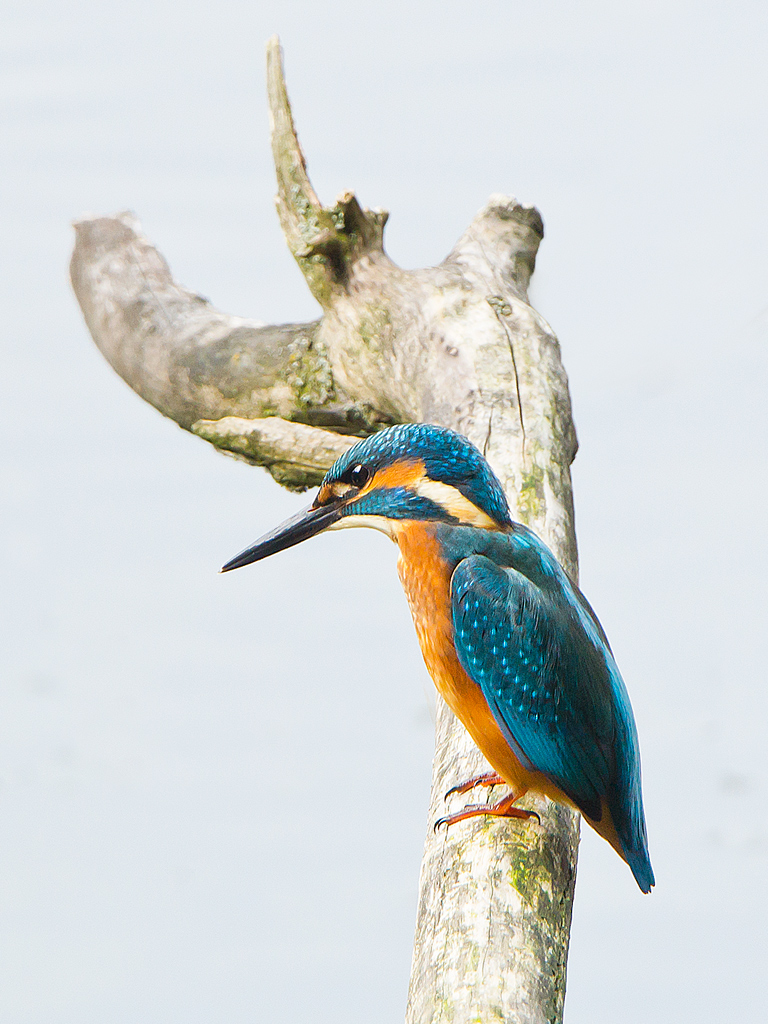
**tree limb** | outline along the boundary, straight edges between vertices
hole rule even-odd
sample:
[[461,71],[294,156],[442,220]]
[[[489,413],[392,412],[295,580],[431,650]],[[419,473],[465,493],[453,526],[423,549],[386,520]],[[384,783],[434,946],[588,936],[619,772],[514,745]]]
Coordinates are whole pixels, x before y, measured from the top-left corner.
[[219,312],[207,300],[175,282],[166,261],[143,235],[134,216],[126,212],[109,217],[84,218],[75,224],[76,240],[70,266],[72,285],[95,343],[115,370],[140,396],[187,430],[198,421],[233,416],[256,419],[273,416],[354,436],[368,433],[390,420],[363,403],[353,401],[335,380],[319,331],[321,321],[299,324],[269,325]]

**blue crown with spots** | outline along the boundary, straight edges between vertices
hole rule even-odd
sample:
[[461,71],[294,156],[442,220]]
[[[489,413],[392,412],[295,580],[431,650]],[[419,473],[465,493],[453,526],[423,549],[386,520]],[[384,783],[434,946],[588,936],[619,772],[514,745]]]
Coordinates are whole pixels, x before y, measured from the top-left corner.
[[336,461],[324,478],[323,484],[340,480],[351,467],[360,464],[368,468],[372,475],[386,467],[402,461],[415,460],[422,461],[429,479],[454,487],[470,501],[502,526],[511,525],[511,519],[508,504],[500,483],[482,454],[465,437],[451,430],[428,424],[404,424],[385,429],[358,442]]

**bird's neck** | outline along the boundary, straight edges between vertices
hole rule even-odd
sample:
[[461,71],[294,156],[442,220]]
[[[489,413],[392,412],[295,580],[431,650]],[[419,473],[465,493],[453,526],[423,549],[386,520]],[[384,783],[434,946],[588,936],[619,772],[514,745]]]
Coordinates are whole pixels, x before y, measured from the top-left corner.
[[458,526],[415,520],[393,521],[393,538],[398,544],[400,552],[399,569],[401,580],[415,617],[414,607],[431,608],[435,601],[450,615],[450,590],[452,574],[460,561],[471,554],[499,554],[488,548],[500,546],[506,555],[510,540],[505,533],[466,526]]
[[446,691],[464,674],[457,661],[453,641],[453,626],[450,595],[451,578],[456,562],[447,559],[442,545],[438,539],[433,524],[408,521],[399,526],[396,536],[400,551],[398,566],[399,576],[409,604],[420,645],[427,667],[437,686],[449,704],[453,705],[452,695]]
[[490,540],[501,540],[505,535],[496,532],[464,526],[456,527],[438,523],[404,519],[396,524],[393,535],[400,549],[398,569],[427,665],[437,681],[436,671],[440,675],[440,667],[434,664],[435,658],[444,661],[447,654],[436,652],[454,652],[451,601],[451,578],[458,563],[468,555],[485,552]]
[[449,607],[450,581],[455,565],[454,561],[446,558],[443,546],[438,539],[433,524],[416,521],[407,521],[397,525],[396,538],[400,552],[398,571],[412,611],[416,618],[416,609],[431,609],[436,602]]

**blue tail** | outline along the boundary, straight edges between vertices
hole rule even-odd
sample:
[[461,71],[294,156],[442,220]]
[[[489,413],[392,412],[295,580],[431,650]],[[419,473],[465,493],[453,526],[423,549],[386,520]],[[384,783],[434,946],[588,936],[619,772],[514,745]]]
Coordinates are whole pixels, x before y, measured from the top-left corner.
[[649,893],[655,884],[655,877],[651,864],[647,844],[644,844],[642,847],[626,851],[627,862],[636,880],[638,885],[643,893]]

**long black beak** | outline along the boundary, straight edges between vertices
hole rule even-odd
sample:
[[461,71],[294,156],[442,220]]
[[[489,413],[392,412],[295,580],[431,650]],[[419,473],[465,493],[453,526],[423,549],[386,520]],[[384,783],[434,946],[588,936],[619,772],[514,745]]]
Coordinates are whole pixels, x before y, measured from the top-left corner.
[[311,505],[259,539],[256,543],[246,549],[224,565],[220,571],[227,572],[257,561],[295,545],[323,531],[341,518],[342,501],[338,501],[331,504],[317,506]]

